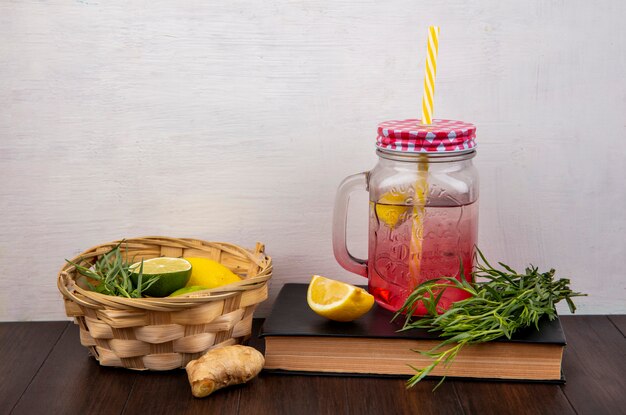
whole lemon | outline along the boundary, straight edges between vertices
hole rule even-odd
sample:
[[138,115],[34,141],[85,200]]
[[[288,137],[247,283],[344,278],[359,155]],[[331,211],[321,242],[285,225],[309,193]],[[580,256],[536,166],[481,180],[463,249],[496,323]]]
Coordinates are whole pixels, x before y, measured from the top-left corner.
[[235,282],[242,280],[228,268],[216,261],[206,258],[196,257],[184,258],[192,264],[192,270],[191,275],[185,287],[197,286],[201,286],[207,289],[215,288]]

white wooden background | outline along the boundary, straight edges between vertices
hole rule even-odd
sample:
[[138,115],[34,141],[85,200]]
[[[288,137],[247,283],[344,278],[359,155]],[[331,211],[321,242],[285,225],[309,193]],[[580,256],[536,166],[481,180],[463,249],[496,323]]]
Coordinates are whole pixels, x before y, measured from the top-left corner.
[[[626,191],[626,127],[626,74],[625,1],[389,1],[203,1],[2,1],[0,12],[0,320],[45,320],[65,318],[54,277],[65,259],[93,245],[118,238],[157,234],[229,241],[248,246],[263,240],[276,263],[271,289],[273,298],[283,282],[307,282],[313,272],[360,283],[335,263],[331,247],[331,218],[335,187],[344,176],[373,167],[375,123],[387,119],[418,116],[427,24],[441,25],[435,116],[472,121],[478,125],[479,156],[475,159],[481,175],[480,245],[489,257],[518,266],[531,262],[572,278],[573,287],[591,295],[578,301],[582,313],[626,313]],[[366,241],[366,201],[356,198],[351,229],[353,250],[364,256]],[[258,315],[267,315],[271,301],[264,303]]]

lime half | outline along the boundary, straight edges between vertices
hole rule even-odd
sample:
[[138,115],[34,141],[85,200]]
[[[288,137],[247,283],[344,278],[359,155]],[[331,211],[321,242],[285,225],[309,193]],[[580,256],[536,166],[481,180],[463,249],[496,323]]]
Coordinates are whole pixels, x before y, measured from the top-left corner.
[[[152,279],[159,278],[142,294],[155,297],[164,297],[185,286],[191,275],[192,267],[190,262],[182,258],[160,257],[143,261],[143,268],[142,283],[144,284]],[[130,277],[134,284],[137,285],[142,262],[133,263],[129,268],[131,272]]]

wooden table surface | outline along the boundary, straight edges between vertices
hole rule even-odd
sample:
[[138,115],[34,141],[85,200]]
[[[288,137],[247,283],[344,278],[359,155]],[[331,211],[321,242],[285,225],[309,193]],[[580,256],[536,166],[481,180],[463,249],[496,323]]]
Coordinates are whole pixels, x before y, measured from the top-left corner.
[[[434,380],[424,381],[407,391],[401,379],[343,377],[261,375],[246,385],[231,387],[204,399],[193,399],[184,370],[165,372],[136,372],[123,369],[101,367],[79,343],[78,327],[69,322],[0,323],[0,414],[265,414],[555,414],[626,414],[626,315],[613,316],[563,316],[562,321],[568,342],[564,359],[565,385],[466,381],[448,380],[433,394]],[[263,343],[255,338],[250,344],[262,349]],[[261,321],[254,321],[257,330]]]

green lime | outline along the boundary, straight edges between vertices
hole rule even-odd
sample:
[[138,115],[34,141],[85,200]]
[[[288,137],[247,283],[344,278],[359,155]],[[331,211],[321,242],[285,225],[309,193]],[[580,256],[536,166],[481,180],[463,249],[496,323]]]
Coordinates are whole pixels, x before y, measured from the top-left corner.
[[[192,266],[190,262],[182,258],[160,257],[143,261],[143,266],[142,285],[153,279],[158,278],[148,289],[144,291],[145,295],[156,297],[164,297],[185,286],[191,275]],[[142,262],[133,263],[129,268],[131,272],[130,278],[136,286],[137,285]]]
[[202,286],[201,286],[189,286],[177,290],[168,296],[172,297],[186,294],[198,291],[206,290],[210,288]]

